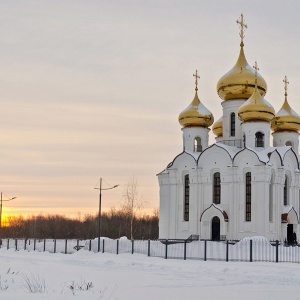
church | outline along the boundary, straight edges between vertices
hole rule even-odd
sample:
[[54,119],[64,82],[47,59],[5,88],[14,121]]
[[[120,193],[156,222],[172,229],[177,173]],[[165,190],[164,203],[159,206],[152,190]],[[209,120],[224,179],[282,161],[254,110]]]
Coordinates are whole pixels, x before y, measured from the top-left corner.
[[[160,191],[160,206],[159,239],[186,239],[195,234],[199,239],[218,240],[238,240],[252,236],[263,236],[270,240],[282,240],[293,241],[299,234],[300,194],[300,175],[298,154],[300,122],[300,116],[291,108],[288,98],[288,81],[285,75],[281,109],[276,113],[272,105],[264,98],[267,91],[267,83],[258,72],[257,62],[253,68],[247,62],[244,51],[244,31],[247,27],[242,14],[239,20],[241,42],[239,55],[236,63],[232,69],[219,79],[217,86],[217,92],[222,101],[222,116],[215,123],[213,115],[198,96],[198,73],[194,74],[196,80],[195,95],[190,105],[179,114],[179,122],[182,127],[183,141],[183,151],[176,156],[158,176]],[[210,125],[215,136],[215,144],[209,145]]]

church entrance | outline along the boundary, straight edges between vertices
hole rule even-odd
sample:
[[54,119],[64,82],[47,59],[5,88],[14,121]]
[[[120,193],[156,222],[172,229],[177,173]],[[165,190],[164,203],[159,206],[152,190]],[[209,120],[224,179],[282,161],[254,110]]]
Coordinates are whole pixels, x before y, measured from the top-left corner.
[[290,245],[294,244],[294,237],[293,224],[287,224],[287,243]]
[[212,219],[211,228],[211,240],[215,241],[219,241],[220,239],[220,219],[216,216]]

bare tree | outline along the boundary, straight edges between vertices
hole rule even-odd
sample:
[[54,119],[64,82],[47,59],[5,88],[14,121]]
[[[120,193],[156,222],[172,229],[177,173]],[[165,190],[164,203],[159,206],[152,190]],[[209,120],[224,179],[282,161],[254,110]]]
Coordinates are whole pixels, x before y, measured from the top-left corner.
[[123,197],[123,200],[121,204],[122,210],[129,222],[130,234],[130,238],[133,239],[134,229],[134,222],[137,217],[140,210],[141,210],[145,203],[142,199],[142,198],[139,192],[138,187],[137,179],[133,176],[130,180],[129,178]]

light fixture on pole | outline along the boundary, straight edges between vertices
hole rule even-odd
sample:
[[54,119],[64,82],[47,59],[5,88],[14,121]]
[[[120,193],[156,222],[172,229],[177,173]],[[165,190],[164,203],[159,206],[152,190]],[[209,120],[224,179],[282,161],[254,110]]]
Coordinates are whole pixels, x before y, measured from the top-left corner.
[[99,188],[93,188],[99,190],[99,203],[98,220],[98,252],[100,252],[100,244],[101,228],[101,211],[102,191],[104,190],[108,190],[113,189],[119,186],[120,185],[116,185],[112,187],[103,189],[102,186],[102,178],[100,178],[100,181]]
[[0,206],[0,228],[2,228],[2,202],[5,201],[10,201],[15,199],[18,197],[13,197],[9,199],[3,199],[2,197],[2,193],[1,191]]

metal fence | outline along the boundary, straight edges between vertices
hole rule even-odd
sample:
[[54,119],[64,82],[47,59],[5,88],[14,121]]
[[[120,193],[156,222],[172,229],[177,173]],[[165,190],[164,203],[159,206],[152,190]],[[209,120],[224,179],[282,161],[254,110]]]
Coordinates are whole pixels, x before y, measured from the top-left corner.
[[[121,238],[117,240],[106,238],[101,238],[99,252],[119,254],[126,253],[138,253],[154,257],[159,257],[167,259],[194,259],[206,261],[209,260],[223,261],[276,262],[289,262],[300,263],[300,248],[297,244],[289,246],[282,242],[278,241],[270,242],[266,240],[244,240],[237,242],[223,241],[219,242],[209,241],[184,241],[177,243],[173,241],[163,240],[130,240]],[[19,250],[33,251],[70,254],[82,249],[89,251],[98,252],[98,239],[91,240],[45,239],[4,239],[0,240],[1,248]]]

